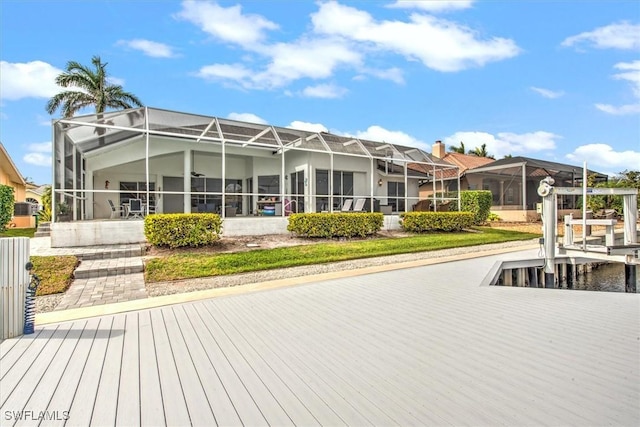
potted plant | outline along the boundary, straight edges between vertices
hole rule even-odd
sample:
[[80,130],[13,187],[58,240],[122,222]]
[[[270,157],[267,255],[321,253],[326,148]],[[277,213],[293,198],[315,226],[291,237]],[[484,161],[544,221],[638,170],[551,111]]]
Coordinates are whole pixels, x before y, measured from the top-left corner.
[[56,219],[60,222],[67,222],[71,220],[71,213],[69,205],[63,202],[62,203],[58,203],[56,206]]

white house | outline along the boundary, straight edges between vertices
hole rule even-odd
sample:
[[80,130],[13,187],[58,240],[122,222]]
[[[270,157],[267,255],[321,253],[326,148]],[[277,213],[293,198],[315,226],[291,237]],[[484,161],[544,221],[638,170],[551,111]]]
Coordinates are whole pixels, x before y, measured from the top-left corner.
[[[263,234],[267,232],[286,232],[286,215],[295,212],[333,212],[356,206],[366,211],[381,211],[391,215],[407,211],[419,200],[419,182],[441,170],[457,170],[456,166],[442,161],[415,147],[314,132],[143,107],[134,109],[53,121],[54,148],[53,163],[55,201],[69,207],[71,223],[61,222],[67,218],[54,211],[52,238],[60,245],[69,245],[53,237],[57,230],[78,231],[90,226],[94,231],[80,232],[84,242],[99,243],[124,242],[132,237],[113,237],[114,226],[134,230],[130,224],[137,223],[136,239],[141,239],[140,221],[120,221],[150,213],[201,212],[216,212],[224,218],[225,234]],[[140,200],[142,214],[137,216],[130,200]],[[255,221],[268,217],[275,219],[270,227],[263,221],[258,227]],[[102,225],[80,225],[102,219]],[[226,220],[244,219],[233,224]],[[113,236],[87,236],[105,233]]]

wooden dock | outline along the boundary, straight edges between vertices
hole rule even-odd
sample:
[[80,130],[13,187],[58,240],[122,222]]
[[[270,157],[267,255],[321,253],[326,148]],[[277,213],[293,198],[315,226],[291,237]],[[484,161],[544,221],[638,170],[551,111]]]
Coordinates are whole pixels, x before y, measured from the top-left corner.
[[632,294],[484,286],[478,284],[498,258],[488,257],[356,277],[38,327],[33,335],[7,340],[0,345],[0,425],[89,426],[226,425],[230,426],[339,425],[476,425],[639,425],[640,417],[640,295]]

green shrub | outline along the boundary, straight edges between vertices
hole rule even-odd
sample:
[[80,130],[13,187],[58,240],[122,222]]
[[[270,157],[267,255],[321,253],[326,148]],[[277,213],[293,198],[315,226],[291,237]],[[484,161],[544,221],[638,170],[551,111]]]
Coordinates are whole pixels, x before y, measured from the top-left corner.
[[146,216],[144,220],[144,231],[147,241],[151,244],[157,246],[167,246],[171,248],[186,247],[186,246],[193,247],[209,245],[220,239],[222,227],[222,222],[219,215],[210,213],[195,213],[193,214],[156,214]]
[[40,222],[44,222],[51,221],[52,211],[51,213],[52,199],[52,187],[48,185],[43,194],[42,201],[43,209],[38,213],[38,217]]
[[[491,191],[485,190],[468,190],[460,192],[460,204],[461,206],[460,211],[466,212],[470,212],[474,214],[474,224],[479,225],[483,224],[488,220],[493,200]],[[451,210],[457,210],[457,201],[453,200]]]
[[492,222],[501,221],[501,220],[500,216],[494,213],[490,213],[487,219],[487,221]]
[[14,208],[14,188],[9,186],[3,185],[0,184],[0,231],[4,231],[7,225],[10,221],[13,216]]
[[401,224],[404,231],[417,233],[435,231],[459,231],[474,225],[474,214],[470,212],[408,212],[401,215]]
[[375,234],[380,231],[383,225],[384,214],[380,213],[361,213],[306,213],[294,214],[289,217],[288,231],[292,232],[299,236],[329,238],[344,237],[348,238],[355,237],[363,237]]

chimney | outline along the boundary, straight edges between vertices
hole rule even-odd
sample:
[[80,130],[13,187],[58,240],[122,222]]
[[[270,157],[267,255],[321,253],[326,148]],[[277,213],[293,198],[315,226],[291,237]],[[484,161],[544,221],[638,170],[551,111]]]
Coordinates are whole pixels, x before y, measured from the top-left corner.
[[446,152],[445,145],[446,144],[443,144],[441,140],[436,140],[432,147],[432,155],[440,159],[444,157]]

